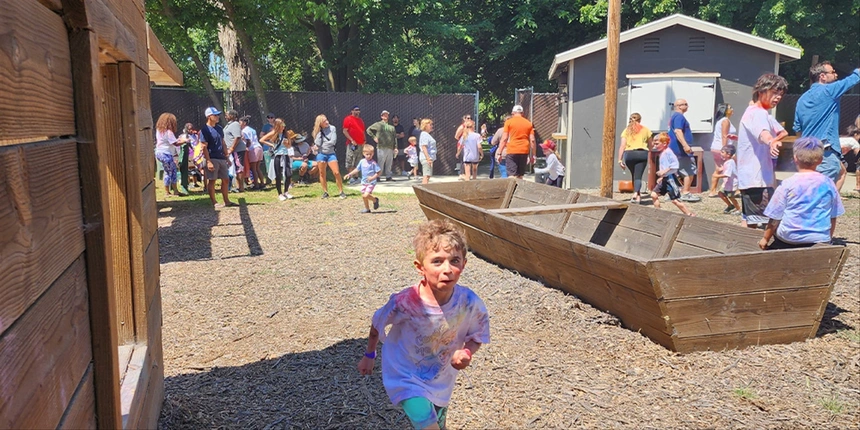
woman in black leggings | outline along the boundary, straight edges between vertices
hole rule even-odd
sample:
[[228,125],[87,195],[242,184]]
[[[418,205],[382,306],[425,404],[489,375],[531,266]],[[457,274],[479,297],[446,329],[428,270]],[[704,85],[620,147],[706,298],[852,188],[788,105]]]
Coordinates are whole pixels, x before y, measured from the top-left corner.
[[640,197],[642,182],[642,178],[648,162],[649,144],[651,136],[651,131],[646,127],[641,124],[641,114],[634,113],[630,116],[628,126],[621,135],[621,139],[618,162],[622,169],[629,168],[633,176],[634,188],[634,195],[630,202],[636,203],[640,203]]

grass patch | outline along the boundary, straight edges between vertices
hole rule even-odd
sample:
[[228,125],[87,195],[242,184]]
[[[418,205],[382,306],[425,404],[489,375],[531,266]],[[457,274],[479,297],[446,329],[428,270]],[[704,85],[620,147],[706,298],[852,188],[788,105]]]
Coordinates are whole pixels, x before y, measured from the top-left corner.
[[732,390],[733,395],[739,398],[746,400],[754,399],[758,397],[757,393],[753,389],[749,387],[740,387]]
[[860,330],[856,329],[852,330],[840,330],[837,332],[838,336],[846,339],[852,342],[860,343]]
[[833,414],[838,414],[842,413],[844,409],[844,405],[839,399],[837,395],[828,397],[817,400],[819,405]]

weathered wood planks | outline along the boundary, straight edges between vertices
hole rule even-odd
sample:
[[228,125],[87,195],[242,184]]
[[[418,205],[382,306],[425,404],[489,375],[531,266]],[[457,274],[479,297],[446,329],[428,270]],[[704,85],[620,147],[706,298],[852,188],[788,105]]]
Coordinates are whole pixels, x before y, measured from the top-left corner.
[[4,10],[0,17],[0,86],[0,140],[0,146],[46,140],[51,138],[75,134],[74,103],[72,89],[71,57],[66,28],[61,17],[35,0],[2,0],[0,8]]
[[58,425],[91,361],[90,322],[85,267],[82,256],[76,260],[20,319],[15,325],[0,338],[0,424],[0,428],[54,428]]
[[80,199],[80,187],[76,169],[55,169],[51,175],[36,174],[44,165],[57,166],[74,164],[77,157],[76,142],[68,140],[60,140],[31,145],[0,149],[0,229],[3,233],[0,237],[0,334],[8,329],[43,292],[49,287],[84,250],[82,211]]
[[484,209],[459,200],[461,189],[471,187],[453,183],[441,188],[434,185],[414,187],[427,218],[450,218],[465,228],[472,251],[486,259],[573,294],[600,309],[618,315],[625,327],[638,330],[654,341],[679,352],[743,347],[760,344],[799,341],[815,334],[834,283],[848,251],[841,247],[829,246],[806,249],[763,252],[756,247],[759,235],[746,229],[634,206],[622,211],[608,209],[618,202],[520,181],[507,181],[507,190],[499,204],[484,201]]
[[594,210],[615,210],[628,208],[626,203],[617,203],[601,202],[599,203],[579,203],[538,206],[516,207],[502,209],[490,209],[489,212],[501,215],[517,216],[547,214],[555,214],[569,212],[576,212]]
[[63,430],[95,429],[97,427],[95,413],[95,402],[92,365],[88,367],[84,377],[73,396],[60,424],[56,428]]

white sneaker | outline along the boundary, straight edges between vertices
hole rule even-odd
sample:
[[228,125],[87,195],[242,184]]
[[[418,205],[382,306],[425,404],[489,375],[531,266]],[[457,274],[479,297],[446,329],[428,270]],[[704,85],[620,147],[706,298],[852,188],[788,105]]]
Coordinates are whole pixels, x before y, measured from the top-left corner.
[[278,198],[280,201],[284,201],[288,198],[283,194],[282,194],[278,196]]
[[285,195],[286,200],[287,199],[293,199],[293,196],[291,194],[287,193]]

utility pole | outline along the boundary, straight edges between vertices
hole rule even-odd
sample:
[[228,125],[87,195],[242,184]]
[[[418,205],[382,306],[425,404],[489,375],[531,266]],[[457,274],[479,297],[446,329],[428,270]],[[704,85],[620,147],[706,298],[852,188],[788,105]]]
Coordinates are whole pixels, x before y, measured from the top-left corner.
[[607,22],[607,36],[604,113],[601,170],[601,180],[600,195],[611,199],[613,191],[614,154],[616,131],[617,89],[618,77],[618,69],[620,37],[620,0],[609,0]]

